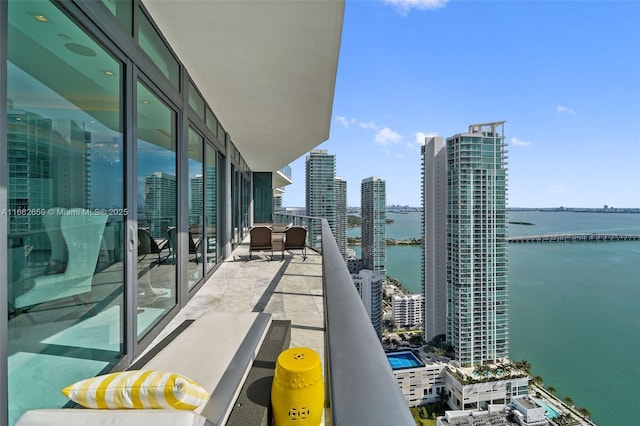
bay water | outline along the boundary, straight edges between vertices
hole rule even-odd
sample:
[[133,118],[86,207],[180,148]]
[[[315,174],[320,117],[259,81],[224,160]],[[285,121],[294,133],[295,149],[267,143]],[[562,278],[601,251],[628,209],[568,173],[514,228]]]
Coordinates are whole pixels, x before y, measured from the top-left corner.
[[[640,241],[509,244],[510,358],[514,360],[526,359],[533,365],[532,374],[542,376],[546,386],[555,386],[560,397],[570,396],[576,406],[590,409],[595,424],[616,426],[640,425]],[[509,222],[528,222],[534,225],[509,224],[508,236],[578,233],[640,234],[640,213],[598,213],[530,211],[510,211],[508,217]],[[387,273],[413,293],[421,293],[421,246],[387,246]],[[398,240],[421,237],[421,212],[411,212],[403,214],[387,212],[387,217],[395,222],[387,225],[387,237]],[[360,228],[348,230],[349,237],[360,236]],[[356,253],[361,247],[355,246]]]

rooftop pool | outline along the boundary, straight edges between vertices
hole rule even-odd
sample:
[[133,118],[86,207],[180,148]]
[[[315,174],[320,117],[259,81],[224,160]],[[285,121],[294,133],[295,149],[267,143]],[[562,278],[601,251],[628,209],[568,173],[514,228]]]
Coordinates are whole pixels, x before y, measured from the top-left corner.
[[559,416],[560,413],[555,409],[545,402],[540,399],[536,399],[535,401],[540,405],[545,408],[545,415],[548,419],[552,419]]
[[387,353],[386,355],[390,365],[393,370],[397,370],[413,368],[424,367],[425,365],[413,352],[409,351],[402,351],[400,352]]

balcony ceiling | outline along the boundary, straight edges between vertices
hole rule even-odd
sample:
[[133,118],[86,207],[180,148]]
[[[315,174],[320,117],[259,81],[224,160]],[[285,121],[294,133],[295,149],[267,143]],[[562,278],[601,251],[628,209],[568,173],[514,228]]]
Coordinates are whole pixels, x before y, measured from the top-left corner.
[[252,171],[276,171],[328,139],[344,12],[344,0],[315,1],[311,0],[283,1],[278,0],[192,1],[144,0],[144,4],[163,34],[222,123]]

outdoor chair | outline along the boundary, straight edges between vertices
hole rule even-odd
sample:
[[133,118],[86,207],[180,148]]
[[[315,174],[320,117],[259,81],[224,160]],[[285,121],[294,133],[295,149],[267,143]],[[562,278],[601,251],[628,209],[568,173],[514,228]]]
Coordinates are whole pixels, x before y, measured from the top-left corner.
[[306,240],[307,228],[300,226],[293,226],[288,228],[285,232],[285,239],[284,250],[296,250],[298,249],[302,250],[303,259],[306,259]]
[[96,268],[103,233],[108,215],[91,215],[81,208],[67,209],[65,214],[60,217],[60,228],[66,248],[68,258],[63,270],[57,271],[33,278],[33,286],[26,292],[15,297],[15,308],[22,308],[21,311],[28,311],[25,308],[45,302],[72,296],[77,297],[81,294],[91,292],[93,276]]
[[253,251],[271,251],[271,255],[273,259],[272,231],[271,228],[267,226],[255,226],[250,229],[250,236],[249,259],[251,260]]
[[[199,262],[198,256],[200,244],[203,239],[199,239],[197,243],[194,241],[192,232],[189,230],[189,254],[195,254],[195,261],[197,265]],[[167,231],[168,235],[168,240],[171,252],[175,258],[175,251],[177,247],[176,231],[176,227],[169,227]]]
[[[143,260],[147,254],[157,254],[159,264],[165,261],[171,254],[171,250],[168,239],[165,239],[158,242],[154,239],[148,229],[142,228],[138,228],[138,256],[143,256],[139,261]],[[166,249],[169,245],[169,252],[165,258],[162,260],[160,255],[162,251]]]

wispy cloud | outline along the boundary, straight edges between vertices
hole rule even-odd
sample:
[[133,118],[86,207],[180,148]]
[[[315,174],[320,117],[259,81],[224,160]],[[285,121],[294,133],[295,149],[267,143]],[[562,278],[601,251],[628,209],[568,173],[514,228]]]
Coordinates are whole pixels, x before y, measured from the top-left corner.
[[345,127],[348,128],[352,125],[356,123],[356,120],[354,119],[347,119],[346,117],[342,116],[337,116],[335,120],[337,122],[341,124]]
[[557,112],[562,115],[570,115],[575,116],[576,114],[576,112],[572,109],[568,107],[559,105],[556,108]]
[[359,121],[358,126],[362,128],[376,130],[380,129],[380,126],[379,126],[371,120],[368,122],[360,122]]
[[519,139],[516,137],[512,137],[511,140],[510,139],[512,145],[519,146],[528,146],[532,144],[531,142],[523,141]]
[[383,127],[375,136],[375,142],[383,146],[388,145],[392,143],[394,144],[399,142],[402,140],[402,136],[399,133],[395,132],[388,127]]
[[383,2],[397,7],[403,14],[405,14],[412,9],[423,10],[442,8],[447,4],[449,0],[383,0]]

